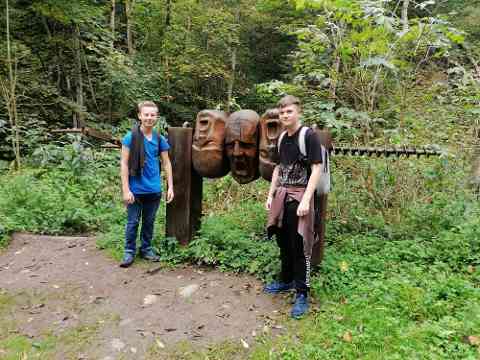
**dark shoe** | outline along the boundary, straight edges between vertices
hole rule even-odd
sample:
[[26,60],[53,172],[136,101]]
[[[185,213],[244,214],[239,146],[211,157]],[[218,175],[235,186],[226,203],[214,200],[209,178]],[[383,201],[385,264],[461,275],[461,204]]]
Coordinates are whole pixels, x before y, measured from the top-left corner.
[[152,251],[152,250],[148,252],[143,254],[141,252],[140,257],[146,260],[154,262],[158,262],[160,261],[160,257],[157,255]]
[[122,261],[119,266],[123,268],[126,268],[130,266],[134,261],[134,257],[132,254],[128,253],[126,254],[125,254]]
[[271,294],[277,294],[281,292],[287,291],[295,288],[295,285],[293,281],[289,283],[285,283],[280,281],[275,281],[266,285],[264,288],[264,292]]
[[298,319],[308,312],[309,308],[309,303],[308,298],[305,294],[301,293],[297,294],[294,305],[293,306],[291,311],[291,315],[294,319]]

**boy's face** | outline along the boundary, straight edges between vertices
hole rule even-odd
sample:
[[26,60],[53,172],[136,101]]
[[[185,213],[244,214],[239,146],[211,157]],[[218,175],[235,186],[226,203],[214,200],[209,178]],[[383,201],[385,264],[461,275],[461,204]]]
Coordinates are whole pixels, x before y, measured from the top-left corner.
[[298,123],[299,123],[300,119],[300,114],[301,114],[300,110],[298,106],[294,104],[293,104],[285,106],[279,109],[279,118],[284,128],[295,128]]
[[139,118],[141,122],[141,125],[147,128],[155,126],[158,116],[158,110],[156,107],[148,106],[143,106],[138,114],[138,118]]

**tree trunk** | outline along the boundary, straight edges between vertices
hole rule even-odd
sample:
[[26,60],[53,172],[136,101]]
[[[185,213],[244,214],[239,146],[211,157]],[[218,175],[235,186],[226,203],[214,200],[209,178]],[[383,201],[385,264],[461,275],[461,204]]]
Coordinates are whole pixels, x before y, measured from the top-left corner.
[[9,0],[6,0],[6,33],[7,51],[8,73],[8,84],[2,84],[2,91],[7,107],[12,134],[11,138],[13,151],[15,156],[15,160],[14,165],[15,169],[19,169],[21,164],[20,149],[19,145],[20,139],[17,113],[16,96],[16,86],[17,62],[15,62],[15,73],[12,64],[12,60],[10,38]]
[[111,0],[111,5],[110,24],[110,28],[112,37],[111,44],[112,49],[114,46],[115,27],[115,16],[116,4],[116,0]]
[[87,75],[87,77],[89,88],[93,102],[95,106],[97,113],[100,113],[100,111],[96,97],[96,95],[89,68],[88,63],[87,57],[84,51],[81,51],[84,65]]
[[[237,61],[237,41],[233,42],[232,41],[231,50],[231,76],[230,80],[228,84],[227,97],[227,113],[231,112],[230,111],[230,108],[232,101],[234,84],[235,80],[235,76]],[[235,11],[235,23],[239,25],[240,19],[240,9],[238,5]],[[236,37],[237,34],[232,35]]]
[[135,51],[133,42],[132,25],[132,12],[135,4],[135,0],[125,0],[125,10],[126,14],[127,30],[127,43],[128,53],[129,55],[133,55]]
[[[115,30],[115,16],[116,4],[116,0],[112,0],[111,3],[112,8],[111,9],[110,19],[111,41],[111,47],[112,51],[114,50]],[[112,122],[113,102],[113,81],[111,78],[110,81],[108,95],[108,116],[110,123]]]
[[403,26],[402,33],[405,34],[409,31],[408,11],[408,8],[410,0],[403,0],[403,5],[402,10],[401,21]]
[[167,0],[166,10],[166,14],[165,27],[168,28],[170,26],[171,22],[171,11],[172,5],[171,7],[172,0]]
[[473,154],[471,171],[470,176],[470,183],[478,194],[480,190],[480,128],[476,127],[474,128],[473,147],[474,149]]
[[82,127],[85,125],[83,117],[84,98],[83,97],[83,85],[82,66],[81,55],[80,32],[79,25],[75,25],[75,60],[76,74],[77,78],[76,81],[76,102],[78,107],[75,117],[74,115],[73,128]]
[[233,88],[234,87],[235,75],[237,59],[236,60],[237,49],[235,45],[232,49],[231,58],[231,77],[230,81],[228,85],[227,109],[227,113],[231,112],[230,111],[230,106],[232,102]]

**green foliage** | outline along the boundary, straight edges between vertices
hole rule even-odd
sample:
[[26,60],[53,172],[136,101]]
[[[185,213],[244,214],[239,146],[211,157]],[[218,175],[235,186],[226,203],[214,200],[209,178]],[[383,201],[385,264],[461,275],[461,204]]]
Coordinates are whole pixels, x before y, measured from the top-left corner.
[[4,189],[0,196],[1,237],[4,244],[8,235],[11,231],[27,231],[50,234],[70,233],[74,234],[105,230],[114,224],[120,216],[121,208],[119,199],[118,170],[113,164],[118,164],[118,156],[111,153],[93,153],[77,142],[70,147],[58,148],[53,147],[39,148],[32,161],[41,164],[43,168],[32,168],[16,174],[8,174],[0,178],[0,186]]
[[273,240],[269,240],[264,237],[265,213],[262,202],[255,199],[243,204],[234,205],[228,209],[228,213],[218,214],[212,214],[203,220],[200,233],[190,246],[190,253],[192,258],[201,263],[215,266],[222,270],[228,270],[238,272],[246,272],[263,277],[271,277],[278,269],[278,250]]
[[[337,144],[343,142],[379,145],[440,144],[445,152],[443,158],[406,160],[336,157],[332,158],[333,188],[329,201],[326,257],[312,279],[313,296],[320,304],[303,322],[286,322],[287,334],[275,338],[262,335],[249,355],[253,359],[437,358],[462,359],[478,357],[478,349],[464,341],[465,336],[477,335],[480,328],[480,230],[478,201],[465,188],[469,164],[466,154],[479,115],[478,56],[478,8],[470,1],[410,2],[408,29],[404,29],[400,10],[391,1],[303,0],[293,1],[265,0],[254,2],[178,1],[168,10],[163,2],[138,1],[132,16],[135,53],[126,51],[126,24],[124,4],[116,6],[116,33],[109,33],[109,2],[65,1],[14,2],[12,16],[14,54],[18,59],[18,80],[23,152],[30,154],[26,169],[16,173],[5,170],[0,179],[0,246],[6,246],[11,232],[19,230],[53,234],[97,232],[99,246],[119,258],[123,252],[126,214],[120,198],[118,154],[93,150],[75,136],[65,137],[63,147],[54,144],[46,129],[71,125],[72,114],[81,113],[87,124],[120,134],[130,125],[124,120],[140,98],[158,101],[163,116],[160,126],[180,124],[201,108],[226,108],[228,84],[234,79],[233,108],[251,107],[261,113],[288,92],[304,99],[303,121],[331,128]],[[230,177],[205,182],[202,227],[189,247],[179,246],[175,239],[165,237],[165,205],[162,201],[155,227],[154,245],[165,263],[173,265],[187,262],[216,267],[223,271],[246,272],[268,281],[278,272],[278,249],[274,240],[266,240],[264,202],[268,184],[261,182],[240,186]],[[11,134],[0,99],[0,157],[8,159]],[[31,340],[13,336],[1,339],[1,347],[32,352]],[[84,104],[77,103],[78,53],[75,43],[77,25],[80,32],[80,54]],[[5,76],[5,46],[0,46],[0,76]],[[232,345],[226,353],[247,356]],[[48,341],[36,344],[42,350],[50,350]],[[237,63],[234,74],[232,60],[235,51]]]

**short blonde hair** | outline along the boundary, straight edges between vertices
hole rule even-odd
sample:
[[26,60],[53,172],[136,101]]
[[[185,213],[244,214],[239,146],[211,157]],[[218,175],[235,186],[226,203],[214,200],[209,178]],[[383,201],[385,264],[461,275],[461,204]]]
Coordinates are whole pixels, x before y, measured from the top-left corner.
[[141,112],[144,107],[152,107],[157,109],[158,112],[158,106],[152,101],[142,101],[137,104],[137,109],[138,113],[142,113]]
[[277,106],[279,109],[292,105],[296,105],[299,110],[302,110],[302,105],[300,99],[292,95],[286,95],[278,101]]

